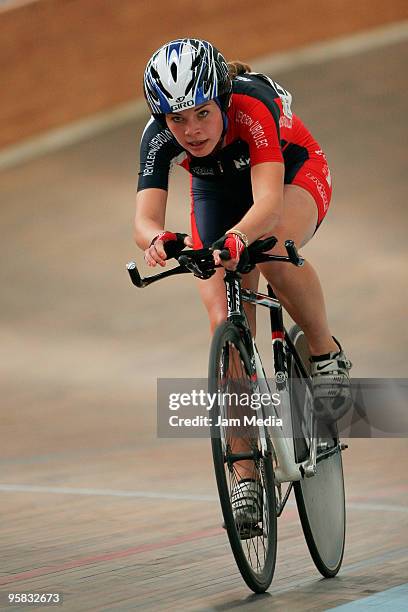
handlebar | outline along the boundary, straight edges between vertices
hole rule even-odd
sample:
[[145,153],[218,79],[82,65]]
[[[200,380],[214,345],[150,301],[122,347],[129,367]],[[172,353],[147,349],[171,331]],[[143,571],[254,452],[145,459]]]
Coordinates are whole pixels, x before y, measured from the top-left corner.
[[[130,261],[126,266],[132,282],[137,288],[143,288],[164,278],[175,275],[188,273],[192,273],[197,277],[203,279],[207,279],[211,277],[220,266],[214,264],[213,251],[209,248],[203,249],[183,251],[177,258],[179,266],[154,275],[142,278],[134,261]],[[299,256],[295,244],[291,239],[284,242],[287,253],[287,256],[275,255],[265,253],[271,250],[277,242],[276,238],[273,236],[263,240],[257,240],[248,247],[249,263],[244,269],[238,271],[242,273],[247,273],[258,263],[262,263],[272,261],[277,261],[288,262],[299,267],[304,265],[304,259]]]

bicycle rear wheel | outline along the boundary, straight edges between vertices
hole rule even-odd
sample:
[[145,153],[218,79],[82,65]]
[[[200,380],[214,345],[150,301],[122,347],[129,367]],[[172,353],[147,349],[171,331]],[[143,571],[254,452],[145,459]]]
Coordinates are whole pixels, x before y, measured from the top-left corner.
[[[212,420],[211,433],[212,452],[219,495],[224,519],[224,523],[235,559],[242,576],[249,588],[258,593],[264,592],[272,581],[276,558],[277,532],[276,509],[271,443],[264,427],[253,423],[245,425],[244,414],[257,419],[262,416],[244,406],[235,398],[234,394],[241,398],[247,394],[251,397],[252,384],[251,379],[250,359],[241,338],[238,328],[230,322],[225,322],[217,328],[212,341],[209,364],[209,392],[219,394],[210,415]],[[259,503],[257,516],[248,521],[237,513],[236,500],[237,484],[250,480],[259,492]],[[230,394],[229,401],[225,401],[225,394]]]
[[[304,534],[311,556],[317,568],[324,577],[333,577],[339,572],[344,553],[346,517],[344,483],[341,452],[336,430],[329,432],[318,432],[317,471],[313,477],[304,477],[299,481],[294,483],[294,487],[297,505]],[[306,385],[302,383],[303,376],[292,355],[289,352],[289,370],[293,419],[305,436],[296,435],[295,448],[298,462],[304,460],[309,449],[311,436],[311,406],[306,389]],[[308,349],[305,336],[300,327],[295,324],[288,333],[307,372],[309,372]]]

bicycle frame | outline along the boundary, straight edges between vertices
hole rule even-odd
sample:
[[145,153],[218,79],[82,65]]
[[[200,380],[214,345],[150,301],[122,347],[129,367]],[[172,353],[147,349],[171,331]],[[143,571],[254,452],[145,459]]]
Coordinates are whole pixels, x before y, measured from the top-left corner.
[[[306,382],[306,392],[308,401],[312,401],[311,383],[303,364],[283,325],[282,306],[268,285],[268,295],[241,288],[241,273],[226,270],[225,277],[228,314],[228,319],[241,329],[246,347],[251,360],[252,373],[258,382],[263,380],[270,393],[266,377],[257,348],[250,331],[243,308],[243,301],[259,306],[267,307],[270,311],[270,315],[276,384],[280,394],[281,402],[285,408],[285,413],[291,415],[284,341],[287,346]],[[263,448],[266,452],[267,447],[266,440],[268,436],[272,440],[278,464],[275,473],[277,483],[299,481],[303,476],[310,477],[316,474],[316,463],[342,448],[339,444],[332,449],[317,455],[317,438],[314,420],[311,413],[311,442],[308,459],[296,463],[293,438],[285,437],[282,428],[279,434],[273,431],[268,433],[265,426]],[[211,250],[204,249],[193,251],[184,251],[178,258],[179,266],[152,276],[142,278],[133,260],[127,264],[127,269],[134,285],[143,288],[166,277],[187,273],[191,273],[202,279],[210,278],[218,266],[214,266]],[[301,267],[305,261],[298,254],[293,241],[288,240],[284,243],[288,256],[266,254],[258,248],[255,255],[255,263],[274,261],[287,262]],[[258,243],[267,251],[272,248],[276,242],[276,238],[272,237]]]
[[[269,308],[271,327],[276,385],[280,395],[280,405],[284,407],[284,414],[291,415],[289,391],[288,386],[288,375],[284,350],[284,339],[288,344],[292,354],[301,372],[306,378],[306,392],[312,402],[312,397],[309,378],[302,362],[286,333],[283,323],[282,307],[268,284],[268,295],[241,288],[240,273],[226,271],[224,279],[226,287],[227,305],[227,318],[242,330],[244,341],[250,357],[258,385],[262,382],[270,395],[270,390],[260,356],[254,339],[251,334],[243,308],[243,302]],[[285,437],[283,430],[278,424],[267,432],[265,426],[263,446],[266,451],[266,436],[270,435],[278,464],[275,469],[275,477],[277,484],[300,480],[305,474],[308,478],[316,473],[317,453],[317,440],[314,434],[311,438],[310,455],[304,462],[296,463],[295,456],[293,438]],[[278,414],[272,405],[274,416],[278,419]]]

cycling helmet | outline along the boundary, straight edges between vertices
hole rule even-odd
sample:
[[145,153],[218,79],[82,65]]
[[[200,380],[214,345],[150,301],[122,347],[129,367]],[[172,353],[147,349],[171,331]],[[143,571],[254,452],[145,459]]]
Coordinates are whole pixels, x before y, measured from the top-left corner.
[[218,104],[223,112],[227,110],[232,89],[232,84],[229,76],[227,62],[219,51],[207,41],[198,39],[185,38],[172,41],[164,45],[153,54],[146,67],[144,75],[144,91],[147,103],[153,116],[163,120],[166,113],[181,111],[204,103],[214,99]]

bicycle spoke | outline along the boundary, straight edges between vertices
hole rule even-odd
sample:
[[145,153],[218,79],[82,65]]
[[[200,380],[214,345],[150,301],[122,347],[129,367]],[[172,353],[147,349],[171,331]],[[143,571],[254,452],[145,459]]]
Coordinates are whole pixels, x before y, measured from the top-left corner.
[[[260,462],[256,458],[262,449],[258,431],[251,427],[233,426],[221,426],[221,434],[224,444],[229,494],[231,501],[234,490],[242,479],[243,473],[246,478],[260,483],[262,491],[265,484]],[[266,497],[262,494],[262,513],[261,520],[256,524],[244,524],[236,518],[236,527],[240,536],[245,535],[245,539],[242,539],[243,549],[250,565],[256,573],[260,573],[264,566],[267,553],[267,541],[269,530],[268,512],[265,512]],[[236,393],[238,398],[244,393],[250,395],[252,387],[250,377],[238,352],[232,343],[227,343],[222,353],[220,368],[220,392],[229,393],[231,397]],[[220,406],[221,418],[228,419],[228,423],[238,414],[242,417],[245,411],[241,410],[238,401],[238,405],[229,404]],[[233,462],[231,471],[228,460],[229,455],[233,454],[238,446],[241,450],[246,447],[248,453],[252,452],[254,459]]]
[[221,424],[212,428],[212,443],[215,469],[225,525],[237,564],[245,581],[256,592],[264,592],[272,580],[276,557],[276,505],[270,440],[264,429],[250,423],[247,418],[253,416],[252,401],[253,383],[251,375],[251,360],[243,343],[240,330],[229,321],[217,328],[213,341],[210,358],[209,381],[212,389],[220,393],[212,416]]

